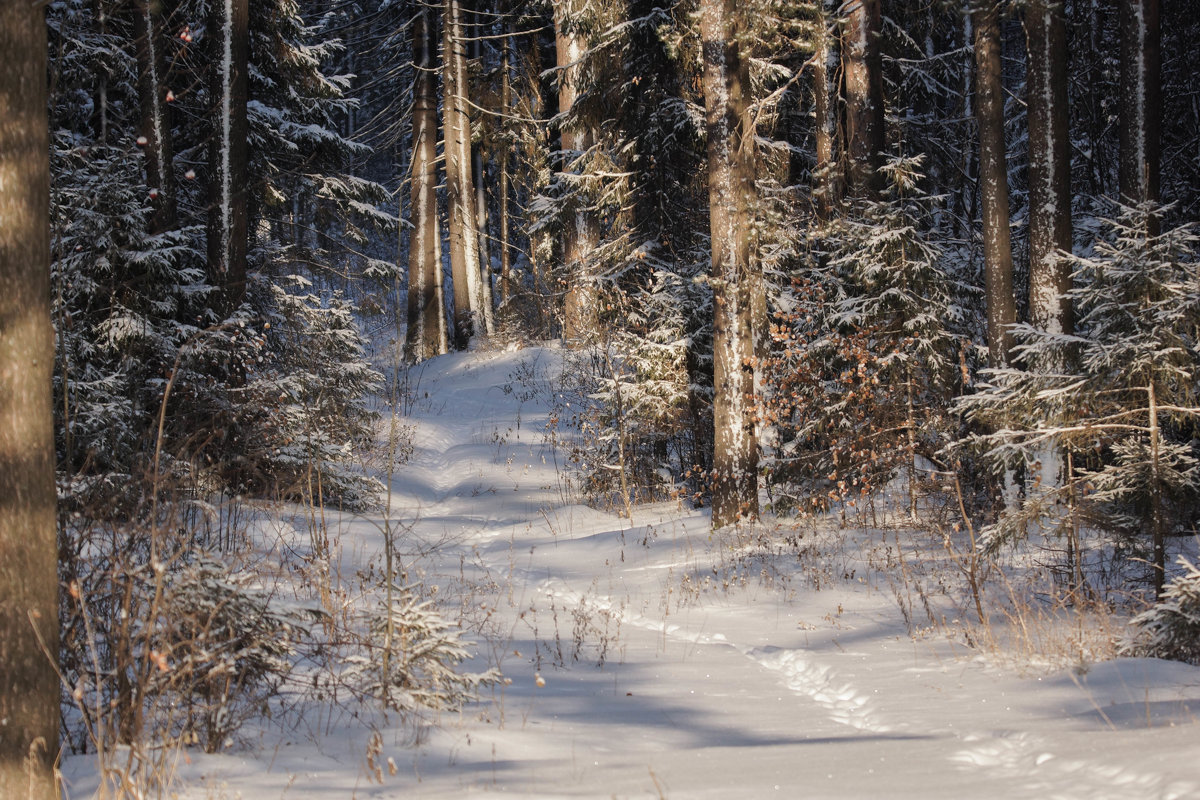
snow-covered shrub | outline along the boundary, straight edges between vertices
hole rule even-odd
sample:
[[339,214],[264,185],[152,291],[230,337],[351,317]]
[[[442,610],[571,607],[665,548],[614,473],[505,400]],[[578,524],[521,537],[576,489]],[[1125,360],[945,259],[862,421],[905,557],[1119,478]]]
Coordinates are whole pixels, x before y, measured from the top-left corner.
[[[995,471],[1024,470],[1033,477],[1020,501],[981,533],[990,549],[1023,536],[1032,528],[1073,538],[1081,527],[1119,532],[1135,547],[1134,556],[1145,559],[1148,543],[1157,586],[1165,575],[1165,539],[1194,528],[1200,492],[1200,453],[1195,436],[1200,422],[1200,242],[1190,225],[1155,233],[1154,209],[1122,207],[1104,226],[1091,254],[1075,258],[1074,287],[1068,295],[1078,312],[1075,334],[1043,332],[1027,325],[1014,326],[1017,365],[985,372],[980,392],[960,399],[958,410],[981,430],[962,444],[984,453]],[[1056,451],[1062,454],[1061,481],[1037,481],[1039,460]],[[1030,369],[1027,364],[1063,364],[1058,370]]]
[[286,603],[250,573],[234,571],[217,559],[202,556],[173,573],[166,583],[161,619],[148,644],[160,667],[152,671],[151,691],[177,694],[188,715],[181,722],[184,733],[195,733],[207,752],[217,752],[248,717],[257,713],[291,671],[297,641],[307,637],[308,627],[322,615],[318,610]]
[[[960,305],[966,290],[946,267],[952,258],[927,235],[930,201],[918,191],[920,158],[895,158],[884,169],[892,184],[890,198],[862,205],[860,216],[847,219],[826,232],[825,252],[813,254],[784,297],[771,330],[775,346],[763,372],[767,388],[766,421],[777,428],[778,450],[768,464],[776,496],[802,508],[874,494],[900,471],[914,487],[917,456],[930,457],[944,445],[951,425],[947,409],[969,357],[966,314]],[[910,491],[910,511],[916,497]]]
[[1200,568],[1181,557],[1178,563],[1186,570],[1167,584],[1161,598],[1154,606],[1135,617],[1131,622],[1134,632],[1119,645],[1122,654],[1154,657],[1178,660],[1200,665]]
[[494,668],[481,673],[460,672],[456,668],[472,656],[462,638],[462,631],[445,619],[430,600],[423,600],[413,586],[392,586],[390,607],[387,594],[365,616],[366,629],[365,654],[354,654],[345,659],[348,666],[344,677],[361,691],[380,699],[387,707],[409,712],[421,709],[448,710],[457,709],[476,698],[479,690],[500,680],[500,673]]

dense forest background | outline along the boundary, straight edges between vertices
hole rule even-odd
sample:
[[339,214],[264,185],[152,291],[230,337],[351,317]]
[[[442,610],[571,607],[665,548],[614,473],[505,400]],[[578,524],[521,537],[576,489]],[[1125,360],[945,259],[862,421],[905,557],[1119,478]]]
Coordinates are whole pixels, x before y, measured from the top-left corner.
[[[985,553],[1034,533],[1059,543],[1053,568],[1083,592],[1087,549],[1098,541],[1124,555],[1129,589],[1155,598],[1171,578],[1170,541],[1196,533],[1200,498],[1200,248],[1193,225],[1200,211],[1200,23],[1189,0],[666,1],[510,0],[53,0],[48,4],[55,435],[64,674],[113,710],[73,719],[73,746],[86,749],[98,725],[123,742],[140,736],[139,688],[155,677],[137,626],[174,571],[198,586],[229,585],[245,497],[367,508],[383,489],[360,465],[376,444],[378,397],[395,406],[413,389],[408,366],[453,350],[562,339],[580,404],[564,412],[587,440],[572,462],[588,499],[620,508],[669,496],[712,507],[714,527],[773,514],[844,513],[898,486],[914,521],[931,493],[953,504]],[[254,652],[242,674],[267,673],[272,652]],[[220,742],[222,720],[211,718],[207,736]],[[216,693],[216,672],[194,679]]]

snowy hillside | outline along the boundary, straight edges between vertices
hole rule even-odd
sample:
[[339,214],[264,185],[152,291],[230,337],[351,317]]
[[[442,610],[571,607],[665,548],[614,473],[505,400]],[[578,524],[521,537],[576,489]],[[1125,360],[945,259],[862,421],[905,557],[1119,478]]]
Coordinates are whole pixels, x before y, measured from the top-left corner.
[[[392,473],[390,514],[324,513],[331,544],[330,581],[336,603],[362,603],[363,575],[383,568],[382,529],[399,524],[400,570],[465,631],[476,656],[465,669],[499,668],[505,679],[460,713],[407,716],[301,694],[292,717],[254,723],[220,756],[191,752],[177,764],[176,790],[184,798],[271,798],[544,797],[1183,798],[1200,796],[1200,668],[1144,658],[1093,662],[1089,638],[1066,620],[1057,628],[1006,636],[978,623],[940,533],[900,528],[840,529],[835,518],[792,528],[783,522],[711,536],[706,513],[673,502],[635,507],[633,520],[583,506],[569,482],[565,450],[546,430],[550,384],[514,385],[514,374],[555,369],[562,354],[550,349],[444,355],[409,375],[410,412],[397,418],[402,445],[411,444],[411,456]],[[292,512],[261,524],[262,548],[308,546]],[[65,765],[71,798],[89,797],[96,786],[94,757],[75,757]],[[382,420],[379,437],[384,451],[392,420]],[[1033,655],[1034,638],[1047,647]]]

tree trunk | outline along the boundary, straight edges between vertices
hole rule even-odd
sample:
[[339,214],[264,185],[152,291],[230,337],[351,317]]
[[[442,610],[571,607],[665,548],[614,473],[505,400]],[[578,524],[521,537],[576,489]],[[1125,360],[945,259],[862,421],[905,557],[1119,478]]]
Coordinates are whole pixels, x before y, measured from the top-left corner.
[[987,329],[990,366],[997,367],[1008,363],[1013,342],[1009,329],[1016,321],[1015,296],[1013,290],[1013,264],[1010,234],[1009,195],[1004,128],[1004,93],[1002,79],[1002,58],[998,9],[995,0],[978,0],[972,5],[971,16],[974,28],[976,69],[976,116],[979,134],[979,177],[981,188]]
[[758,451],[753,410],[755,342],[750,291],[754,281],[750,238],[751,214],[755,189],[754,133],[750,113],[749,59],[742,51],[742,31],[735,14],[736,0],[701,0],[700,21],[704,64],[702,81],[705,98],[711,247],[712,251],[711,281],[713,290],[714,432],[712,522],[714,529],[759,515],[757,485]]
[[1159,0],[1119,0],[1120,18],[1120,88],[1119,97],[1120,137],[1119,186],[1122,202],[1134,204],[1159,201],[1160,144],[1162,107],[1160,72],[1160,23]]
[[[475,198],[476,225],[478,234],[481,292],[481,313],[486,331],[491,336],[495,331],[494,308],[490,237],[488,233],[489,223],[489,210],[486,188],[487,170],[482,143],[473,141],[471,149]],[[483,15],[476,11],[471,14],[472,26],[468,37],[470,61],[482,63],[483,51],[481,38],[484,34]]]
[[443,99],[444,152],[447,190],[448,220],[448,240],[454,296],[454,342],[457,349],[465,348],[472,337],[484,332],[483,299],[480,266],[475,192],[472,176],[471,127],[467,97],[469,91],[464,37],[463,33],[461,0],[445,0],[443,27]]
[[141,132],[146,141],[144,146],[146,178],[154,210],[151,227],[152,232],[157,233],[173,229],[176,223],[176,198],[173,168],[173,153],[170,121],[168,111],[168,100],[173,97],[166,85],[165,41],[162,32],[161,3],[151,0],[137,0],[134,12],[136,43],[139,73],[138,90],[142,115]]
[[885,130],[881,52],[879,41],[881,29],[880,0],[851,0],[844,7],[842,54],[845,87],[849,193],[857,197],[872,197],[882,188],[882,175],[878,172],[885,146]]
[[60,688],[56,672],[58,649],[57,556],[51,373],[54,357],[54,336],[50,315],[49,195],[49,140],[47,116],[47,47],[43,5],[30,2],[0,3],[0,106],[0,295],[0,554],[0,729],[0,797],[40,800],[58,797],[54,769],[58,746]]
[[[510,177],[509,173],[511,142],[509,134],[511,124],[506,117],[501,120],[504,134],[500,138],[498,190],[498,234],[500,257],[500,305],[502,309],[508,305],[512,291],[512,256],[510,246]],[[501,56],[501,110],[504,115],[510,115],[513,109],[511,80],[512,60],[512,23],[506,19]]]
[[1070,252],[1072,247],[1071,188],[1067,93],[1065,20],[1061,0],[1031,0],[1026,13],[1026,30],[1028,50],[1027,98],[1029,139],[1030,269],[1030,322],[1036,328],[1053,333],[1072,333],[1073,313],[1069,300],[1062,296],[1070,287],[1070,267],[1060,252]]
[[842,177],[839,167],[840,158],[836,149],[838,141],[836,102],[837,95],[833,77],[837,72],[837,53],[831,28],[833,13],[830,7],[832,0],[823,0],[818,20],[816,51],[813,58],[813,91],[814,99],[816,163],[814,173],[814,193],[819,219],[829,220],[839,201]]
[[408,291],[406,354],[411,361],[420,361],[443,353],[447,350],[445,316],[441,301],[442,265],[437,196],[437,97],[435,63],[437,44],[437,24],[432,9],[422,3],[415,6],[412,30],[414,73],[413,89],[410,219],[412,226],[409,238],[408,265],[409,286]]
[[240,305],[245,293],[248,238],[248,132],[247,105],[249,97],[248,61],[249,49],[249,0],[218,0],[213,2],[210,26],[214,42],[213,118],[217,124],[209,152],[210,202],[208,214],[208,277],[221,292],[219,310],[222,315],[229,315]]
[[[599,240],[599,227],[593,213],[579,207],[575,212],[573,225],[568,225],[564,231],[562,243],[563,261],[567,272],[564,303],[563,338],[567,341],[585,341],[595,335],[598,325],[595,290],[588,271],[587,260]],[[570,2],[555,3],[555,27],[559,90],[559,115],[570,113],[576,105],[584,47],[573,27],[575,10]],[[594,133],[588,126],[577,121],[562,123],[561,130],[562,170],[566,172],[573,169],[572,161],[586,153],[594,145]]]

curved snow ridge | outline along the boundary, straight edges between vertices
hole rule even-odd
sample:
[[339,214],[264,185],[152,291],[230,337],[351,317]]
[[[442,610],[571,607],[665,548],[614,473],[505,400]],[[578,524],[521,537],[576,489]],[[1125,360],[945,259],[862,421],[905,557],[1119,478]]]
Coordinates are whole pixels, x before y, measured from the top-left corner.
[[808,697],[825,709],[833,721],[859,730],[879,733],[890,732],[893,728],[881,722],[872,708],[872,698],[857,691],[851,684],[838,681],[832,667],[811,661],[799,650],[767,647],[743,650],[744,654],[767,669],[781,673],[788,688],[794,693]]
[[1200,786],[1184,781],[1170,781],[1161,775],[1137,771],[1122,765],[1089,760],[1060,758],[1046,747],[1044,740],[1025,732],[968,736],[965,741],[974,741],[973,746],[955,753],[949,759],[965,769],[983,769],[997,778],[1014,779],[1030,792],[1052,800],[1084,799],[1091,800],[1139,800],[1143,798],[1158,798],[1162,800],[1181,800],[1197,796]]

